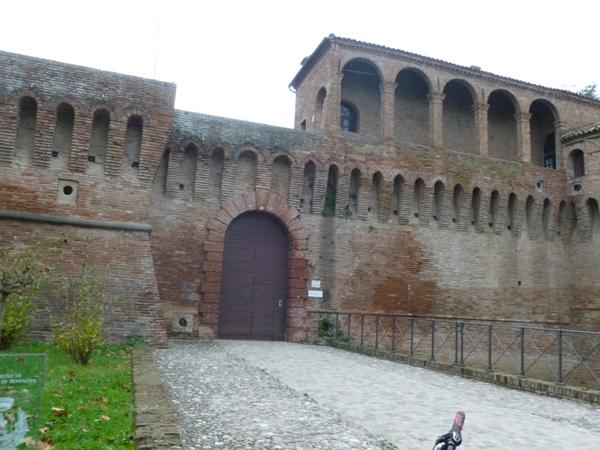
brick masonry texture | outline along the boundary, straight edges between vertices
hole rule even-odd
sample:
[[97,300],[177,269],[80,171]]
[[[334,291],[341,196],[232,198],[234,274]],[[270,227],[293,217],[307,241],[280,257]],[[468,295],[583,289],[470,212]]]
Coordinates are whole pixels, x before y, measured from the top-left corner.
[[[290,235],[287,325],[287,340],[307,338],[307,309],[324,309],[518,321],[593,329],[600,327],[600,251],[600,219],[596,200],[600,194],[599,129],[589,126],[600,120],[600,103],[579,96],[400,51],[332,36],[325,38],[291,83],[297,94],[294,130],[173,109],[175,86],[171,84],[0,52],[0,210],[152,225],[152,232],[103,229],[0,219],[1,242],[27,241],[34,232],[44,237],[45,256],[59,273],[70,274],[86,259],[107,283],[117,308],[108,320],[107,334],[115,339],[138,333],[161,342],[166,334],[211,337],[218,333],[224,237],[229,224],[240,214],[259,210],[284,224]],[[358,117],[358,132],[340,130],[340,102],[352,102]],[[46,335],[46,309],[58,308],[57,293],[49,291],[32,333]],[[321,301],[306,298],[310,279],[321,279],[326,297]],[[575,172],[574,150],[584,152],[585,176]],[[555,169],[543,167],[544,149],[555,152]],[[65,182],[76,189],[75,195],[63,190]],[[336,171],[337,180],[327,178]]]

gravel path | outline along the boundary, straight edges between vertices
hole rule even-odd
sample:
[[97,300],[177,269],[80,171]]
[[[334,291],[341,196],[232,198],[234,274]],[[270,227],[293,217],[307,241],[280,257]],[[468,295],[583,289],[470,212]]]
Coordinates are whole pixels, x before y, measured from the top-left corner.
[[212,344],[173,342],[171,348],[157,351],[157,359],[172,397],[188,447],[193,449],[204,448],[317,448],[321,449],[370,448],[390,448],[375,435],[404,449],[430,449],[436,434],[446,431],[456,410],[463,409],[467,413],[462,449],[513,449],[517,450],[558,449],[600,449],[600,409],[571,401],[554,399],[518,391],[330,348],[278,342],[236,341],[218,341]]
[[262,368],[250,364],[241,357],[227,351],[227,342],[172,342],[170,348],[156,351],[157,361],[179,420],[185,446],[190,449],[315,449],[391,449],[395,447],[372,435],[363,428],[343,418],[338,414],[318,404],[306,393],[295,392]]

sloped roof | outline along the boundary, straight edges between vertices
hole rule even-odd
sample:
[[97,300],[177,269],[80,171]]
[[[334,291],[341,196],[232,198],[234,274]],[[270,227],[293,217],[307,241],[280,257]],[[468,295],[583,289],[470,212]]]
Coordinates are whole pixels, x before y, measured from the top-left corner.
[[561,141],[568,141],[576,138],[581,137],[595,133],[600,131],[600,123],[596,123],[574,130],[570,131],[561,136]]
[[478,69],[449,62],[398,49],[348,38],[340,37],[331,34],[324,38],[312,54],[303,60],[302,66],[290,83],[290,87],[297,88],[313,66],[331,45],[335,44],[390,56],[397,57],[417,63],[431,66],[467,76],[486,79],[499,84],[523,88],[535,91],[541,94],[587,103],[591,103],[600,106],[600,102],[567,90],[551,88],[496,74]]

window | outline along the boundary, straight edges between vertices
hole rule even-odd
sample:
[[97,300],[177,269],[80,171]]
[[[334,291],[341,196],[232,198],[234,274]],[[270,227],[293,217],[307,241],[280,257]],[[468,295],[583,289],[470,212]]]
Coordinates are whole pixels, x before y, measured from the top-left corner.
[[556,169],[556,155],[555,134],[551,133],[546,139],[544,143],[544,167],[547,168]]
[[571,165],[573,172],[573,176],[576,178],[581,177],[585,175],[585,168],[584,155],[583,150],[577,149],[570,152],[570,159]]
[[350,104],[346,102],[341,102],[341,127],[342,131],[354,132],[358,132],[357,123],[357,115],[356,111]]

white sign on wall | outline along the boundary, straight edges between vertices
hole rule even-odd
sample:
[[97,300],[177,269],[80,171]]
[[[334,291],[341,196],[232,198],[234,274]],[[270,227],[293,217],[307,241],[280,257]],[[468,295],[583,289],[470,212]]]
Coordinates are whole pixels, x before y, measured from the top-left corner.
[[323,298],[323,291],[321,290],[309,290],[308,292],[308,296],[311,298]]

